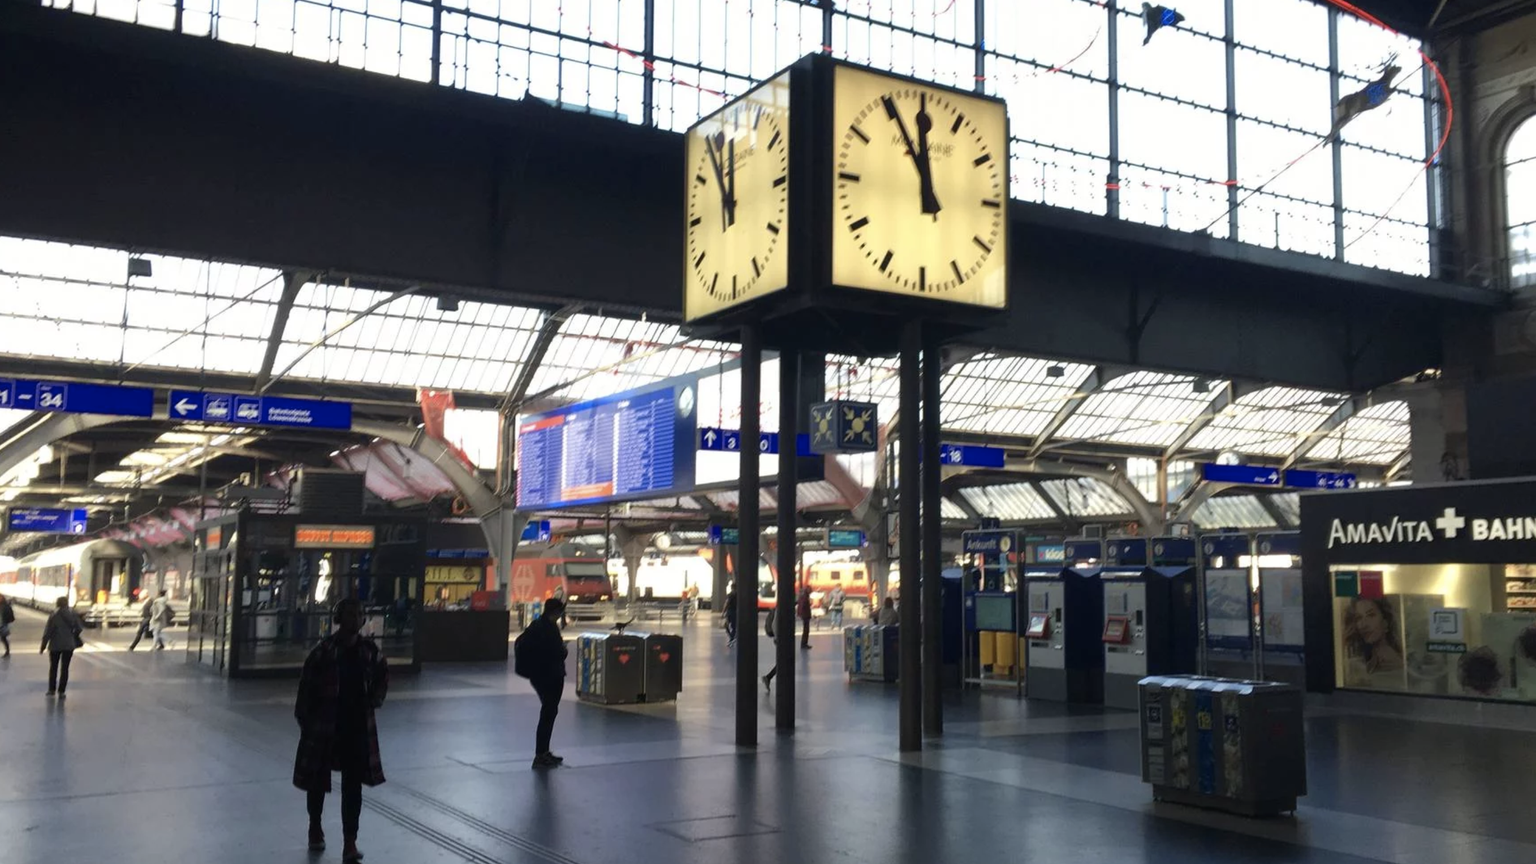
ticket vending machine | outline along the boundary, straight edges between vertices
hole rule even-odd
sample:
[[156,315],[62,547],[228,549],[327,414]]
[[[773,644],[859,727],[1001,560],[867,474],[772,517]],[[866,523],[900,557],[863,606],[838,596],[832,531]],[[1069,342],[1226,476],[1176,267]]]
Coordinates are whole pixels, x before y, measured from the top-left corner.
[[1100,640],[1103,594],[1099,579],[1104,541],[1090,538],[1065,541],[1062,567],[1026,567],[1024,580],[1028,598],[1023,631],[1027,647],[1027,685],[1029,697],[1068,702],[1099,704],[1103,697],[1104,654]]
[[[1101,575],[1104,595],[1103,625],[1101,633],[1105,662],[1104,705],[1135,710],[1139,707],[1138,681],[1149,675],[1194,674],[1198,661],[1198,604],[1195,589],[1195,546],[1190,538],[1119,538],[1107,539],[1105,568]],[[1153,558],[1153,549],[1160,550],[1163,555]]]
[[1025,677],[1022,665],[1021,611],[1022,599],[1018,565],[1021,550],[1015,533],[1007,530],[986,529],[964,532],[962,536],[963,565],[966,570],[963,591],[963,629],[961,676],[965,684],[986,687],[1012,687],[1016,693],[1022,693]]
[[1252,595],[1252,542],[1249,535],[1240,533],[1204,534],[1199,540],[1200,553],[1201,635],[1201,672],[1213,676],[1249,680],[1259,678],[1259,673],[1254,626],[1254,603]]

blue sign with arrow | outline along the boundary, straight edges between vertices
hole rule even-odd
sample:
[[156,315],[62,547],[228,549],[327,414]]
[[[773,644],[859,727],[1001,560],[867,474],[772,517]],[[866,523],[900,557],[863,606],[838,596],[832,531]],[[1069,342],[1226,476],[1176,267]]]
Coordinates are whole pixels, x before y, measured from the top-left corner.
[[1356,474],[1348,473],[1323,472],[1291,469],[1284,472],[1284,482],[1286,486],[1297,488],[1324,489],[1351,489],[1357,485]]
[[82,535],[86,532],[88,515],[86,509],[22,508],[10,509],[8,516],[8,526],[10,531],[21,532],[62,533]]
[[740,534],[739,528],[716,525],[710,525],[709,530],[709,542],[711,546],[719,546],[723,545],[732,546],[739,545]]
[[1005,466],[1006,451],[1000,448],[966,445],[940,444],[940,457],[942,465],[949,466],[1001,469]]
[[[741,436],[739,430],[710,427],[700,427],[698,449],[705,451],[728,452],[739,452],[741,448]],[[780,437],[778,433],[770,432],[760,432],[758,451],[763,455],[773,455],[778,453],[780,448]],[[798,455],[805,457],[816,455],[810,451],[809,434],[802,433],[798,437]]]
[[0,409],[7,409],[75,413],[86,413],[147,418],[153,416],[154,402],[154,390],[149,388],[69,382],[58,382],[24,379],[0,379]]
[[1244,465],[1225,465],[1205,462],[1202,466],[1202,477],[1207,481],[1248,485],[1281,486],[1281,474],[1279,468]]
[[534,542],[547,542],[551,539],[552,531],[550,520],[530,520],[525,526],[521,536],[521,541]]
[[352,426],[352,405],[348,402],[315,400],[268,396],[256,396],[176,390],[170,392],[169,415],[172,420],[193,421],[238,425],[257,425],[346,430]]

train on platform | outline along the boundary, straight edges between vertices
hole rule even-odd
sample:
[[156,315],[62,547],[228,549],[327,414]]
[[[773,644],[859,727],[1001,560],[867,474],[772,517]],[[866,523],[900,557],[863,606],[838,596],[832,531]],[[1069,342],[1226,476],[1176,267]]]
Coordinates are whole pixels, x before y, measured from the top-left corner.
[[513,603],[541,603],[553,597],[561,597],[567,604],[567,618],[579,621],[596,621],[612,616],[614,589],[603,556],[573,544],[561,543],[528,546],[519,550],[512,567],[510,595]]
[[100,539],[43,550],[16,560],[14,567],[0,572],[0,590],[11,602],[42,610],[53,609],[60,596],[81,612],[101,611],[107,608],[126,607],[136,599],[143,566],[142,552],[129,544],[114,540]]

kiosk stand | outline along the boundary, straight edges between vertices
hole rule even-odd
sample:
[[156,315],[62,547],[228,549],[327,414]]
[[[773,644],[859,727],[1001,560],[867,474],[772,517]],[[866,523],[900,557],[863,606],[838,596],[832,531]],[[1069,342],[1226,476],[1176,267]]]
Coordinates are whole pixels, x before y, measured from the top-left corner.
[[1057,568],[1032,567],[1025,570],[1025,583],[1028,600],[1023,632],[1027,645],[1027,685],[1030,696],[1064,702],[1099,703],[1103,698],[1104,653],[1100,639],[1103,620],[1103,590],[1099,578],[1104,541],[1096,539],[1068,540],[1064,545],[1065,567]]
[[962,644],[962,675],[964,683],[983,687],[1012,686],[1022,696],[1024,682],[1021,630],[1021,595],[1017,562],[1020,550],[1015,532],[1003,530],[966,531],[962,536],[964,637]]
[[1302,583],[1301,539],[1299,531],[1260,534],[1255,537],[1260,626],[1259,679],[1303,686],[1305,681],[1304,614]]
[[1252,587],[1252,538],[1241,533],[1204,534],[1199,540],[1200,554],[1201,617],[1200,621],[1201,643],[1200,669],[1204,675],[1256,681],[1261,677],[1259,668]]
[[[1119,537],[1106,540],[1106,566],[1102,575],[1105,597],[1102,636],[1105,664],[1104,705],[1135,710],[1139,704],[1138,682],[1146,676],[1193,673],[1198,661],[1198,604],[1195,592],[1194,541],[1188,538],[1135,538]],[[1158,556],[1149,556],[1156,549]]]

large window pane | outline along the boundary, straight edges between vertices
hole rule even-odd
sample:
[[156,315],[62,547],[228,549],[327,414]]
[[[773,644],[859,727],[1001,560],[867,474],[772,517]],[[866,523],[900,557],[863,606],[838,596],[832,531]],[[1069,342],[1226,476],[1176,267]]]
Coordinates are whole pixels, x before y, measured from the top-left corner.
[[1236,105],[1241,115],[1321,134],[1327,133],[1332,123],[1329,76],[1325,71],[1239,47],[1235,59]]
[[[1223,114],[1131,92],[1124,92],[1119,96],[1121,156],[1125,161],[1155,168],[1160,168],[1204,179],[1223,180],[1227,172],[1226,120]],[[1179,130],[1177,135],[1169,134],[1169,130]]]
[[[1032,61],[1038,68],[1046,70],[1064,68],[1074,73],[1105,79],[1108,69],[1108,41],[1104,34],[1108,16],[1103,5],[1089,0],[1032,0],[1032,2],[994,2],[986,4],[987,49],[1005,56]],[[995,73],[988,71],[989,81]]]
[[1226,103],[1225,48],[1219,40],[1177,28],[1163,28],[1149,44],[1143,45],[1136,18],[1121,18],[1122,27],[1131,26],[1130,33],[1122,32],[1119,43],[1119,79],[1124,85],[1223,109]]
[[1235,37],[1238,43],[1307,62],[1320,67],[1327,67],[1329,62],[1328,13],[1325,4],[1311,0],[1234,0]]

